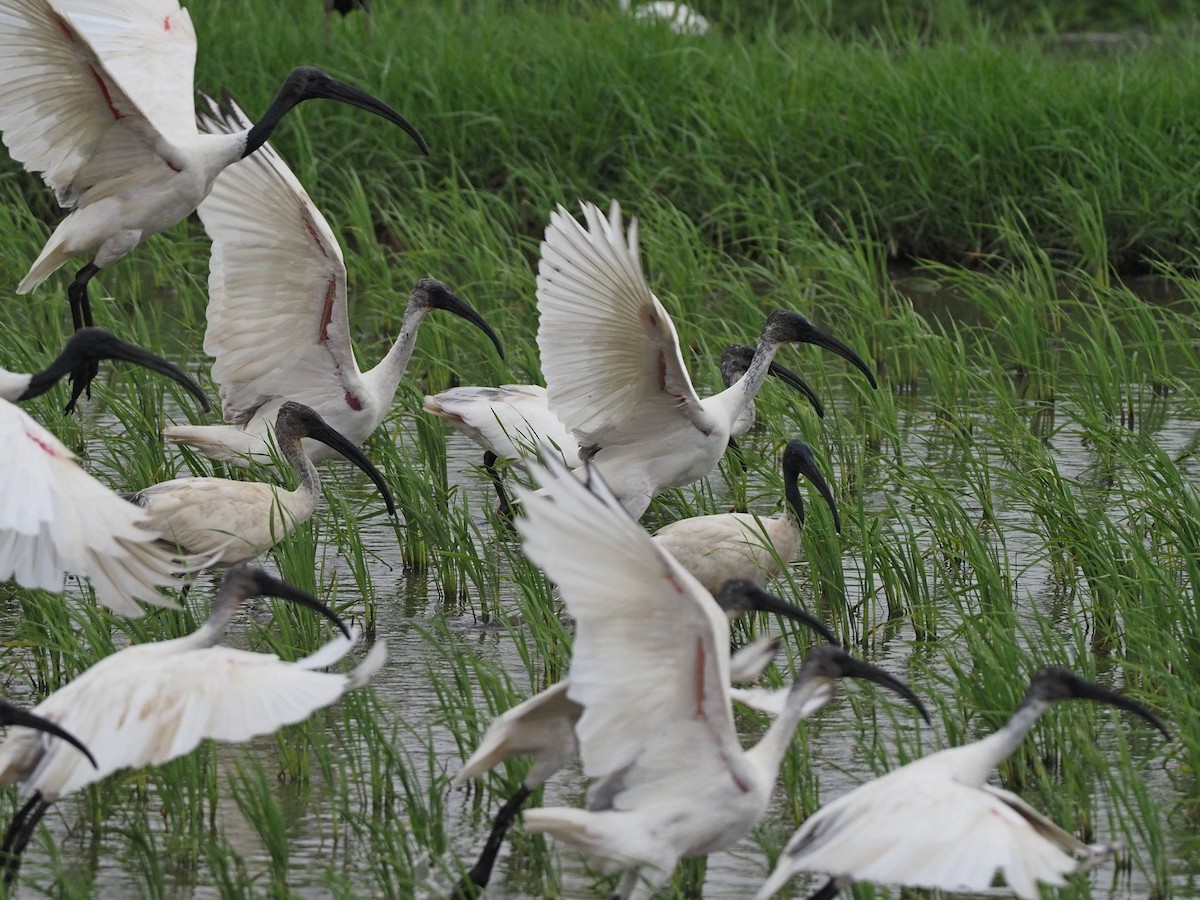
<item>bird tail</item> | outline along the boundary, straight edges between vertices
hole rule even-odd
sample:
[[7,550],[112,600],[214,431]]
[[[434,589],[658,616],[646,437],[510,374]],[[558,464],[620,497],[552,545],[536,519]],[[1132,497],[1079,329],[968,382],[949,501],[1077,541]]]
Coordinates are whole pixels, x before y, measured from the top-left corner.
[[61,243],[52,236],[25,276],[17,286],[16,293],[25,294],[33,290],[68,261],[72,257],[62,249]]

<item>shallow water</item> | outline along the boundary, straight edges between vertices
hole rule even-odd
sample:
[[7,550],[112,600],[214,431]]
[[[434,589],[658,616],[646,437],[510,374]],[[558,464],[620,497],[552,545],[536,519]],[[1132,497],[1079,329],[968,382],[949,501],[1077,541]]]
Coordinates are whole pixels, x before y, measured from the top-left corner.
[[[407,749],[418,761],[432,753],[435,771],[451,775],[463,761],[431,682],[454,679],[449,657],[467,653],[502,667],[517,685],[529,684],[526,666],[506,629],[478,622],[474,613],[442,600],[425,575],[413,577],[399,564],[395,532],[385,523],[364,528],[363,544],[380,559],[370,570],[378,600],[378,630],[389,643],[389,663],[373,682],[376,692],[416,734]],[[80,806],[66,800],[45,820],[68,867],[90,873],[93,895],[118,898],[144,895],[141,878],[123,844],[124,834],[109,830],[97,844],[90,829],[78,827]],[[291,815],[289,886],[296,897],[329,897],[332,816],[322,799],[326,788],[318,782],[306,790],[280,785]],[[820,754],[815,766],[822,798],[831,798],[875,776],[870,756],[861,745],[855,711],[867,694],[858,685],[847,687],[861,702],[834,701],[807,729],[812,745]],[[868,643],[873,661],[908,678],[913,671],[948,677],[946,669],[908,666],[916,641],[909,621],[883,629],[888,614],[881,598],[864,596],[861,562],[849,547],[843,558],[851,607],[861,605],[862,621],[879,628]],[[1040,561],[1038,542],[1019,528],[1030,512],[1018,507],[999,509],[1000,527],[1014,526],[1005,541],[1014,571],[1020,571],[1018,616],[1071,616],[1074,610],[1056,607],[1054,574]],[[702,896],[709,898],[735,898],[750,895],[767,873],[765,857],[752,836],[709,858]],[[447,434],[450,480],[465,491],[472,511],[494,502],[491,486],[476,466],[481,454],[465,437]],[[1135,760],[1164,819],[1181,799],[1175,776],[1163,762],[1164,748],[1158,740],[1131,740]],[[487,815],[475,817],[471,792],[448,793],[448,844],[462,860],[473,860],[487,833]],[[249,870],[266,873],[269,865],[256,836],[224,789],[212,818],[246,857]],[[1089,877],[1095,897],[1145,896],[1151,891],[1140,847],[1134,847],[1132,868],[1121,872],[1111,863]],[[947,450],[934,413],[915,400],[904,433],[906,452],[929,463]],[[1084,478],[1095,462],[1070,427],[1051,432],[1048,438],[1063,476]],[[275,738],[263,738],[247,747],[220,747],[218,784],[225,786],[236,765],[257,757],[268,771],[277,752]],[[577,855],[568,850],[554,853],[565,896],[604,896]],[[1187,835],[1180,831],[1169,850],[1176,897],[1197,897],[1195,864],[1182,848]],[[173,897],[216,897],[208,872],[198,871],[165,872],[165,895]],[[1197,441],[1197,425],[1173,418],[1168,408],[1155,425],[1159,444],[1179,453]],[[526,896],[519,861],[505,849],[488,896],[506,898]],[[546,787],[545,805],[580,804],[585,786],[579,771],[566,771]],[[908,753],[916,746],[915,721],[891,700],[871,693],[897,724]],[[35,839],[25,864],[26,884],[46,883],[47,858],[43,844]],[[350,865],[343,876],[354,891],[368,897],[378,891],[365,868]],[[1133,727],[1113,715],[1101,718],[1098,733],[1115,741],[1104,752],[1117,758],[1116,729]],[[791,814],[779,790],[770,828],[786,835]],[[926,751],[947,745],[935,712],[935,727],[919,737]],[[1111,816],[1120,815],[1097,799],[1097,839],[1102,839]],[[518,609],[511,585],[502,581],[500,605],[509,611]],[[925,697],[942,690],[934,681],[911,680],[913,689]],[[429,637],[443,623],[450,646],[437,646]],[[337,567],[334,548],[317,548],[328,569]],[[938,628],[951,633],[953,613],[948,610]],[[796,568],[797,583],[807,592],[803,561]],[[876,513],[887,511],[881,495],[870,502]],[[495,809],[500,801],[485,794],[483,810]],[[961,500],[968,509],[977,501],[965,490]],[[425,780],[428,769],[417,763],[416,776]],[[980,896],[1007,896],[999,888]],[[150,829],[164,827],[150,815]],[[1096,797],[1106,794],[1097,781]]]

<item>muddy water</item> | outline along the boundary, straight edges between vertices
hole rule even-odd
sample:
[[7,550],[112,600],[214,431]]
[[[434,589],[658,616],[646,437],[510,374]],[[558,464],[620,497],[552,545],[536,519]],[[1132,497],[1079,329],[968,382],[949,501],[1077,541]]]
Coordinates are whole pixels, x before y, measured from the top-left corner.
[[[397,559],[395,534],[386,528],[365,531],[363,541],[382,561],[371,571],[379,602],[379,633],[389,641],[390,663],[374,681],[375,689],[420,736],[409,748],[415,758],[432,752],[436,771],[454,773],[462,759],[449,730],[439,724],[444,717],[430,679],[453,677],[446,660],[448,654],[471,654],[500,664],[518,685],[527,683],[526,668],[505,630],[478,624],[472,614],[448,614],[449,650],[431,645],[427,630],[448,617],[446,607],[425,583],[411,583],[400,566],[385,561]],[[95,897],[141,897],[143,878],[123,846],[124,835],[109,831],[100,846],[70,828],[78,822],[78,807],[66,802],[61,813],[52,812],[46,821],[68,866],[90,871]],[[834,701],[810,727],[812,746],[822,754],[816,765],[823,799],[835,797],[875,775],[861,749],[853,711],[846,701]],[[290,886],[298,897],[329,897],[330,814],[318,790],[292,799]],[[752,837],[709,858],[703,889],[705,898],[739,898],[752,894],[767,872],[764,856]],[[476,468],[479,452],[463,437],[448,435],[450,479],[469,494],[472,510],[494,502],[490,485]],[[486,836],[487,820],[474,822],[468,793],[447,795],[449,843],[461,858],[472,859]],[[251,872],[268,872],[266,857],[233,800],[223,793],[214,818],[248,860]],[[1052,574],[1020,558],[1036,559],[1039,548],[1016,537],[1007,542],[1014,569],[1022,571],[1021,592],[1034,600],[1051,592]],[[1140,865],[1127,872],[1104,867],[1090,878],[1096,896],[1141,897],[1150,893]],[[1076,436],[1066,428],[1049,437],[1064,476],[1084,475],[1092,461]],[[593,877],[570,850],[556,854],[566,896],[600,896]],[[1164,817],[1181,799],[1164,772],[1159,756],[1136,760]],[[201,871],[165,872],[166,896],[205,897],[217,895],[202,864]],[[276,752],[274,739],[262,739],[246,747],[224,747],[218,752],[223,769],[217,782],[224,787],[235,765],[258,754],[267,768]],[[878,645],[874,661],[895,672],[903,672],[914,636],[905,624],[897,633]],[[547,786],[545,804],[580,804],[585,786],[578,771],[566,771]],[[517,863],[505,851],[488,896],[514,898],[524,896]],[[1197,438],[1195,425],[1171,419],[1168,413],[1158,427],[1159,441],[1170,450],[1182,450]],[[913,454],[928,452],[936,441],[931,425],[935,417],[918,406],[906,439]],[[1181,850],[1171,848],[1178,897],[1200,896]],[[31,883],[45,882],[46,859],[41,841],[33,842],[25,868]],[[352,866],[343,874],[352,892],[371,897],[376,889],[361,867]],[[848,555],[844,560],[853,605],[863,601],[859,561]],[[926,749],[945,745],[936,728],[921,741]],[[791,812],[779,806],[770,813],[773,820],[788,822]],[[1001,513],[1015,524],[1028,512],[1011,508]],[[913,682],[914,690],[926,695],[941,689],[935,685]],[[1101,829],[1111,816],[1101,808],[1095,819]],[[501,595],[502,605],[515,608],[514,597]],[[1160,748],[1147,741],[1148,752],[1157,754]],[[426,766],[416,765],[417,774],[425,778]],[[878,622],[887,612],[873,607]],[[295,789],[280,785],[285,797]],[[1007,896],[1002,890],[981,896]],[[163,827],[151,817],[151,828]]]

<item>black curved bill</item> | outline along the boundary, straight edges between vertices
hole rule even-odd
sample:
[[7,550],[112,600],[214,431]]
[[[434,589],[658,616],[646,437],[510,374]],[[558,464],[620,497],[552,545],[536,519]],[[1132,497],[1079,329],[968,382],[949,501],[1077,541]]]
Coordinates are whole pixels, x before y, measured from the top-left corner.
[[347,625],[332,609],[310,594],[259,569],[254,569],[250,572],[258,595],[275,597],[289,601],[316,611],[336,625],[347,639],[351,638],[351,633]]
[[724,584],[713,597],[725,613],[735,615],[742,612],[753,611],[771,613],[792,619],[806,626],[820,635],[831,644],[839,645],[837,638],[821,621],[806,611],[768,592],[749,581],[742,579],[731,579]]
[[[75,370],[103,360],[115,360],[129,362],[166,376],[179,384],[196,398],[206,413],[211,409],[209,401],[201,387],[183,371],[168,361],[135,344],[120,339],[107,330],[94,327],[85,327],[76,331],[68,340],[63,350],[47,369],[32,376],[29,386],[19,400],[29,399],[44,393],[58,381]],[[87,385],[77,382],[72,386],[72,394],[66,410],[70,411]]]
[[1139,716],[1161,732],[1169,740],[1173,738],[1163,722],[1142,705],[1114,691],[1083,679],[1077,679],[1075,685],[1074,696],[1081,699],[1088,699],[1116,707]]
[[20,726],[44,732],[59,738],[70,744],[83,753],[95,768],[99,769],[98,763],[88,748],[76,737],[53,722],[33,713],[20,708],[4,700],[0,700],[0,724],[8,726]]
[[825,411],[821,401],[810,385],[789,369],[772,362],[768,369],[768,373],[782,381],[803,394],[808,400],[819,418],[824,418]]
[[500,358],[504,358],[504,350],[497,336],[481,315],[464,301],[452,293],[447,291],[448,296],[442,295],[437,306],[468,321],[485,333],[494,345]]
[[323,422],[311,422],[305,430],[305,436],[318,441],[333,449],[351,462],[366,474],[376,486],[385,501],[389,514],[395,516],[397,512],[393,497],[381,474],[360,449],[341,434]]
[[835,497],[816,460],[812,447],[805,441],[795,438],[786,445],[783,461],[784,478],[789,487],[793,486],[797,473],[802,474],[814,485],[821,494],[831,511],[837,533],[841,534],[841,525]]
[[805,343],[810,343],[832,352],[846,360],[862,371],[867,378],[872,387],[877,389],[878,385],[875,376],[861,357],[847,345],[822,328],[810,322],[805,335],[799,339]]
[[902,697],[915,707],[927,724],[931,724],[931,719],[924,705],[913,691],[903,682],[881,669],[875,666],[847,655],[840,661],[842,676],[862,679],[874,682],[890,689]]
[[[321,77],[315,79],[311,72],[303,72],[300,77],[304,80],[304,89],[301,99],[321,98],[335,100],[374,113],[396,124],[412,137],[424,155],[429,155],[429,146],[421,134],[399,113],[391,107],[368,93],[336,79],[318,70]],[[289,76],[289,80],[302,70],[297,69]]]

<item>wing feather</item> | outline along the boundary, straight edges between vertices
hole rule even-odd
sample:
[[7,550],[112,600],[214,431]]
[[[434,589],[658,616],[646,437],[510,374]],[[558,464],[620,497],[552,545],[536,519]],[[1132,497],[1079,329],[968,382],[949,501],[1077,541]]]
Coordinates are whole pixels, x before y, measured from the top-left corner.
[[64,571],[90,578],[98,601],[120,614],[133,617],[143,614],[136,601],[177,609],[177,605],[156,589],[160,586],[180,586],[178,573],[198,567],[199,560],[180,556],[158,545],[161,533],[150,528],[146,513],[129,503],[81,469],[69,449],[23,411],[4,400],[0,405],[0,579],[13,579],[27,587],[61,592]]
[[623,233],[619,206],[614,202],[609,220],[592,203],[582,204],[587,230],[561,206],[553,213],[541,247],[537,292],[539,315],[538,342],[551,408],[584,447],[630,444],[661,433],[665,422],[699,422],[706,418],[683,362],[674,323],[645,281],[638,252],[636,219],[631,221],[627,238]]
[[[337,385],[356,395],[362,390],[351,344],[347,305],[347,276],[343,255],[330,226],[280,155],[267,143],[255,153],[223,170],[197,212],[212,241],[205,351],[215,358],[212,377],[219,384],[226,421],[242,425],[263,404],[281,397],[296,400],[328,416],[331,401],[345,407]],[[209,110],[201,115],[202,128],[211,133],[231,133],[250,127],[250,122],[232,100],[219,107],[209,100]]]
[[[0,82],[0,130],[11,155],[29,170],[39,173],[64,207],[74,207],[81,193],[99,181],[121,173],[148,169],[164,161],[156,148],[162,135],[172,136],[183,117],[192,135],[191,72],[195,54],[195,41],[189,17],[173,0],[139,0],[133,3],[73,0],[12,0],[0,8],[0,67],[6,74]],[[155,26],[167,40],[145,43]],[[160,25],[166,20],[174,24],[169,36]]]
[[[191,751],[204,739],[239,743],[307,718],[313,712],[336,701],[349,688],[361,682],[356,673],[313,672],[312,664],[329,662],[347,651],[353,642],[340,635],[309,658],[291,664],[275,656],[221,646],[181,649],[176,641],[134,646],[106,658],[35,707],[35,711],[71,732],[89,747],[100,767],[96,769],[72,747],[25,728],[12,728],[0,749],[0,783],[24,782],[29,790],[41,790],[48,800],[69,793],[125,768],[158,765]],[[379,662],[379,652],[372,651],[371,663]]]
[[633,798],[632,790],[651,784],[666,790],[681,771],[694,779],[698,768],[727,774],[729,760],[740,754],[729,699],[729,632],[727,620],[711,596],[631,519],[593,470],[586,485],[548,455],[545,465],[530,466],[541,491],[517,488],[527,516],[516,523],[525,540],[525,553],[555,581],[577,625],[567,695],[584,709],[576,729],[585,772],[590,777],[616,783],[614,806]]

